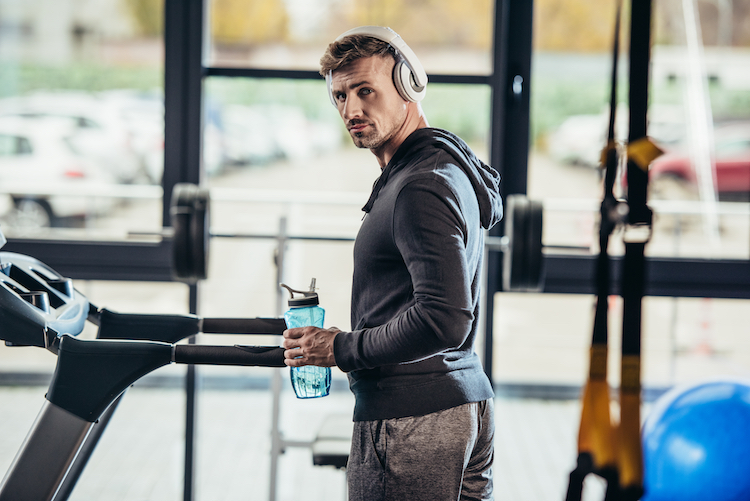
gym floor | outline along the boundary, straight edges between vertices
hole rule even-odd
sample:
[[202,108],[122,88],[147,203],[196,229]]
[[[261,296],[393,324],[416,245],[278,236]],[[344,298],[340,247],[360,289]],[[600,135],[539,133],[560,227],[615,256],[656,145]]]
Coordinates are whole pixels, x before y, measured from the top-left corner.
[[[137,384],[127,392],[70,499],[76,501],[177,501],[182,499],[184,407],[184,391],[178,388],[156,388]],[[270,459],[271,393],[267,390],[204,390],[199,393],[196,496],[198,501],[268,500]],[[577,400],[547,400],[498,397],[496,401],[497,423],[495,473],[496,500],[533,501],[563,499],[569,471],[575,462],[575,439],[580,410]],[[345,473],[332,467],[313,466],[309,448],[291,447],[279,458],[278,501],[344,500]],[[0,387],[0,421],[4,428],[0,440],[0,471],[6,471],[41,406],[45,390],[43,386]],[[337,390],[324,399],[300,401],[287,386],[282,393],[280,426],[286,440],[312,441],[323,419],[333,413],[350,414],[353,402],[348,390]],[[601,484],[593,479],[587,484],[586,498],[601,499]]]

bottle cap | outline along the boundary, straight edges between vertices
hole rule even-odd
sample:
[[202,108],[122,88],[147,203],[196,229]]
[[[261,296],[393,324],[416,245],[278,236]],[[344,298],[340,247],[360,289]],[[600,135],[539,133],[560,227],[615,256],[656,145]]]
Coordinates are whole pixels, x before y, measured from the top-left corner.
[[[316,278],[312,278],[309,291],[304,291],[294,290],[285,284],[281,283],[280,286],[287,289],[290,293],[290,297],[288,300],[288,306],[291,308],[299,308],[319,305],[319,300],[318,295],[315,291]],[[294,293],[302,294],[302,297],[294,297]]]

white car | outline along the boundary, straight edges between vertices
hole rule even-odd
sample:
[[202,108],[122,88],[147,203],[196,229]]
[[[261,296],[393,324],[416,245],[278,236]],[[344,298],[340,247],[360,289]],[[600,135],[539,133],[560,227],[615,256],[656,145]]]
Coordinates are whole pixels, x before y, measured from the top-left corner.
[[43,228],[61,223],[64,218],[81,218],[106,212],[115,204],[110,197],[102,196],[107,187],[115,183],[113,176],[88,159],[77,154],[69,141],[74,132],[68,120],[7,118],[0,118],[0,191],[5,197],[10,196],[14,207],[4,215],[5,223],[9,226],[25,229]]
[[[121,108],[110,100],[85,92],[68,91],[64,92],[39,92],[27,95],[7,98],[0,101],[0,117],[17,117],[29,119],[46,120],[53,118],[70,121],[75,134],[70,136],[70,144],[80,153],[99,163],[102,167],[110,172],[117,182],[124,183],[142,182],[148,174],[138,151],[140,137],[136,136],[127,118],[123,116]],[[155,126],[163,124],[163,120]]]
[[[547,150],[553,159],[563,164],[573,164],[598,168],[601,162],[601,152],[606,144],[609,120],[609,109],[599,114],[573,115],[564,120],[559,127],[547,135]],[[649,107],[648,126],[648,135],[662,146],[673,146],[685,138],[685,122],[681,107],[657,104]],[[621,104],[617,109],[616,140],[622,143],[628,139],[628,107]]]
[[164,107],[162,94],[146,93],[129,89],[121,89],[99,92],[96,96],[101,102],[103,108],[107,109],[110,119],[109,123],[113,126],[115,120],[128,131],[131,146],[138,159],[140,166],[137,182],[145,182],[160,185],[163,173],[164,151]]

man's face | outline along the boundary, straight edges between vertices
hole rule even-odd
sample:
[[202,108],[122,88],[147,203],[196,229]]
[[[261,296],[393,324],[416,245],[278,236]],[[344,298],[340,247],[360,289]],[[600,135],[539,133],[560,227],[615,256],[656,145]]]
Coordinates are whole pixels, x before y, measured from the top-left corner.
[[388,142],[405,122],[407,113],[407,102],[398,93],[392,81],[392,73],[395,62],[391,57],[375,56],[356,60],[348,65],[333,72],[331,83],[332,92],[340,114],[356,146],[373,150],[380,148]]

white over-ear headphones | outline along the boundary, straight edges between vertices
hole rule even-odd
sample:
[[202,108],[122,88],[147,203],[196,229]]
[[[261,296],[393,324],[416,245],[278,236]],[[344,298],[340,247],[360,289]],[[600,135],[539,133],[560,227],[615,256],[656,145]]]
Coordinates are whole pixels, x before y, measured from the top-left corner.
[[[335,40],[339,41],[345,37],[352,35],[364,35],[381,40],[389,44],[397,54],[397,61],[393,70],[393,82],[400,95],[406,100],[413,102],[420,102],[426,95],[427,75],[417,57],[407,44],[392,29],[378,26],[363,26],[346,31]],[[332,92],[332,74],[330,70],[326,76],[327,90],[333,106],[338,106]]]

